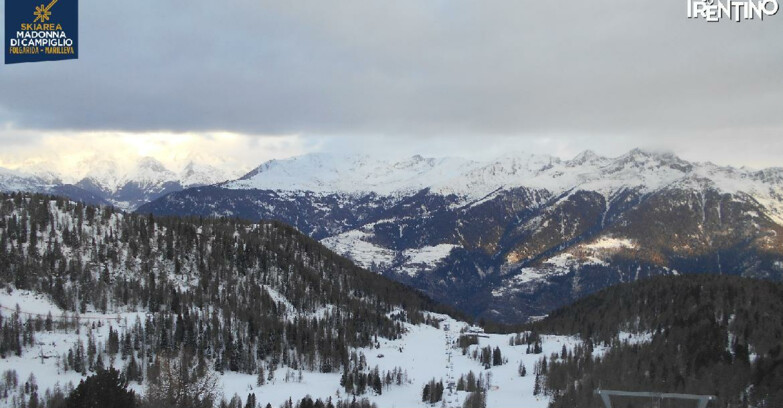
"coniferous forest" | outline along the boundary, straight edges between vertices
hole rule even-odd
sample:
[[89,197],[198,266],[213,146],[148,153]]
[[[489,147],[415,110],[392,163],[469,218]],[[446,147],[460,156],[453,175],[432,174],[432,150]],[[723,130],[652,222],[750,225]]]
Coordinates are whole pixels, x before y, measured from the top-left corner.
[[[173,365],[190,367],[177,375],[184,378],[201,378],[208,368],[220,373],[228,371],[258,375],[260,384],[278,375],[295,380],[297,371],[350,372],[355,378],[372,379],[370,386],[381,392],[377,370],[358,365],[352,348],[370,346],[380,338],[395,339],[403,334],[402,322],[427,323],[423,310],[438,309],[428,299],[405,286],[359,268],[289,226],[276,222],[251,223],[229,218],[163,218],[121,212],[110,207],[94,207],[47,195],[17,193],[0,196],[0,290],[27,290],[48,294],[64,312],[62,316],[41,316],[4,309],[0,318],[0,356],[20,355],[22,348],[34,346],[36,332],[57,327],[64,330],[79,330],[79,316],[90,311],[105,313],[143,311],[143,319],[122,322],[123,333],[110,329],[107,339],[99,341],[89,332],[87,343],[77,342],[60,356],[62,369],[88,374],[102,372],[113,362],[125,380],[155,383],[172,379],[163,374]],[[173,406],[195,406],[204,401],[175,401],[167,401]],[[99,321],[91,324],[96,328],[107,323]]]
[[[47,195],[19,193],[0,195],[0,284],[4,292],[27,291],[46,294],[64,312],[57,316],[28,313],[18,308],[0,311],[0,357],[18,356],[35,345],[38,332],[56,330],[85,336],[54,357],[63,371],[80,373],[86,378],[73,388],[39,391],[33,378],[19,379],[12,369],[1,374],[0,393],[22,388],[25,396],[15,407],[99,406],[108,399],[124,406],[270,408],[253,394],[221,401],[215,390],[215,373],[235,372],[254,375],[259,387],[276,379],[301,382],[301,372],[340,373],[340,388],[346,398],[289,400],[283,407],[372,407],[365,394],[378,395],[408,382],[408,373],[401,368],[385,370],[370,366],[356,348],[371,347],[383,339],[397,339],[404,334],[403,322],[438,326],[425,311],[449,312],[412,289],[361,269],[290,227],[277,222],[252,223],[232,218],[166,217],[125,213],[110,207],[95,207]],[[507,340],[510,347],[525,347],[525,354],[541,355],[545,333],[582,338],[577,347],[542,356],[534,366],[508,361],[498,347],[481,346],[477,335],[468,333],[455,340],[454,347],[486,369],[512,363],[520,377],[534,377],[533,394],[550,398],[552,408],[601,406],[595,389],[711,394],[719,397],[709,407],[783,407],[783,284],[728,276],[693,275],[660,277],[611,287],[551,313],[546,319],[527,325]],[[481,374],[469,373],[456,381],[456,390],[472,392],[464,406],[484,407],[486,383]],[[443,379],[434,378],[422,388],[421,401],[440,404],[444,390]],[[85,326],[82,315],[104,315],[138,312],[136,319],[96,320]],[[617,398],[616,407],[653,407],[660,402]],[[692,402],[664,401],[661,408],[691,407]],[[144,395],[138,395],[128,388],[131,383],[144,384]],[[486,329],[510,330],[486,321]]]
[[[553,397],[552,408],[603,406],[593,392],[598,388],[610,389],[715,395],[719,398],[708,405],[713,408],[746,407],[783,407],[783,285],[767,281],[725,276],[694,276],[662,277],[611,287],[554,312],[546,319],[529,326],[534,332],[579,335],[585,342],[573,351],[551,356],[543,367],[542,392]],[[658,402],[618,397],[615,407],[657,406]],[[694,401],[681,402],[665,400],[660,407],[694,407]],[[630,338],[619,339],[620,332],[629,333]]]

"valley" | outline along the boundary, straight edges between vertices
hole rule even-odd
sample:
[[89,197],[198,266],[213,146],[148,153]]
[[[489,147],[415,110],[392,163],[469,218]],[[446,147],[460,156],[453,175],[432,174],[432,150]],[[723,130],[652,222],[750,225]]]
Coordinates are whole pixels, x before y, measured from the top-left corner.
[[566,161],[549,156],[515,153],[486,162],[449,158],[424,158],[420,156],[397,162],[380,160],[367,156],[311,155],[266,163],[236,181],[179,191],[139,207],[138,212],[168,215],[231,216],[251,220],[274,219],[288,223],[365,268],[417,288],[439,302],[447,303],[470,315],[511,323],[539,316],[607,286],[654,276],[699,273],[728,274],[775,280],[783,278],[783,177],[779,168],[754,171],[683,160],[672,154],[648,152],[637,149],[615,158],[602,157],[588,151]]

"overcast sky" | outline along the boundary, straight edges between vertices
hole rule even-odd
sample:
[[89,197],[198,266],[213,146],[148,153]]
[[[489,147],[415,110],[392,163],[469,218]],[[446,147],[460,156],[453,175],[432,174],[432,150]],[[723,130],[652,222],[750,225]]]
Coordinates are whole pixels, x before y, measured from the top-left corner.
[[762,21],[708,23],[686,18],[686,0],[646,1],[411,0],[225,1],[81,0],[79,61],[7,65],[0,67],[0,165],[12,167],[24,160],[55,160],[98,153],[153,155],[171,164],[190,154],[229,156],[236,165],[253,166],[266,159],[319,151],[367,151],[392,155],[415,154],[486,157],[516,149],[569,157],[587,148],[611,157],[635,147],[673,151],[687,159],[756,167],[783,166],[783,11]]

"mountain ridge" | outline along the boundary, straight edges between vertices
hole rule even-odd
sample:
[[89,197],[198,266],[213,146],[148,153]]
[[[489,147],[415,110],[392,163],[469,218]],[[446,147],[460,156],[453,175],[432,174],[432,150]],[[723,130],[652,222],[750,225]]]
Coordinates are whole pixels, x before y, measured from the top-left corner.
[[126,210],[132,210],[143,204],[169,193],[196,186],[215,184],[231,178],[232,174],[206,163],[189,160],[179,172],[172,171],[155,158],[147,156],[139,159],[129,169],[121,168],[117,161],[110,158],[95,158],[83,161],[80,166],[83,170],[80,175],[66,177],[54,169],[40,163],[33,165],[23,166],[16,170],[0,168],[0,192],[24,191],[59,194],[94,204],[110,204]]
[[751,170],[688,162],[670,153],[647,152],[638,148],[616,158],[603,158],[588,151],[566,161],[549,156],[511,154],[486,162],[415,157],[398,162],[373,161],[364,156],[343,160],[333,155],[316,155],[266,163],[237,181],[177,192],[140,207],[138,211],[166,215],[211,215],[236,216],[252,220],[277,219],[292,225],[363,266],[420,289],[437,300],[459,307],[465,313],[513,322],[540,315],[608,285],[651,276],[696,273],[732,274],[778,280],[783,276],[783,192],[779,169]]
[[[555,194],[581,190],[599,191],[611,196],[623,188],[641,187],[646,191],[657,190],[674,183],[685,183],[694,178],[708,180],[725,192],[751,191],[768,201],[770,195],[764,191],[764,187],[773,187],[778,196],[783,195],[783,168],[777,167],[755,170],[716,165],[710,162],[688,162],[669,152],[657,152],[634,149],[627,153],[614,158],[600,156],[591,151],[582,152],[570,160],[562,160],[553,156],[524,153],[507,154],[488,161],[478,161],[452,157],[427,158],[417,155],[401,161],[386,161],[366,155],[340,155],[319,153],[265,162],[239,179],[219,184],[224,188],[347,194],[405,195],[425,189],[444,195],[454,194],[468,201],[480,199],[498,190],[522,187],[548,190]],[[772,213],[783,224],[783,206],[772,201]]]

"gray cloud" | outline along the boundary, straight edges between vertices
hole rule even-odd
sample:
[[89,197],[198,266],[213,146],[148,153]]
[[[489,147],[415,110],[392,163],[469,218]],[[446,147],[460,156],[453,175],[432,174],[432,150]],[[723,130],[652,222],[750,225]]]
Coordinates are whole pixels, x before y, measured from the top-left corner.
[[611,153],[628,146],[662,144],[687,151],[705,143],[766,143],[783,131],[781,68],[783,64],[783,12],[764,21],[708,23],[685,19],[685,0],[633,2],[598,0],[580,2],[468,0],[330,1],[204,1],[176,2],[107,0],[80,3],[80,61],[11,65],[0,67],[0,121],[21,129],[152,131],[228,131],[248,134],[363,135],[469,138],[492,136],[497,144],[515,137],[518,145],[541,143],[546,138],[573,145],[565,150],[592,144]]

